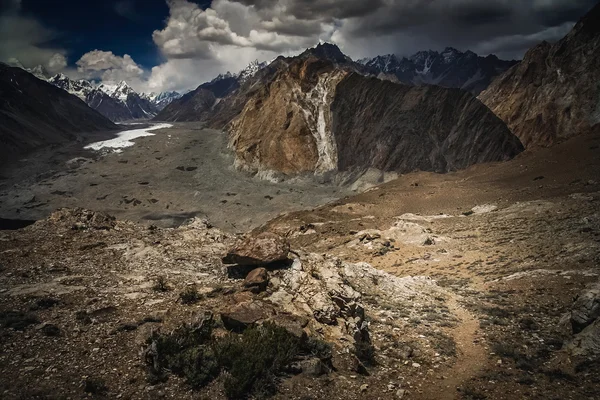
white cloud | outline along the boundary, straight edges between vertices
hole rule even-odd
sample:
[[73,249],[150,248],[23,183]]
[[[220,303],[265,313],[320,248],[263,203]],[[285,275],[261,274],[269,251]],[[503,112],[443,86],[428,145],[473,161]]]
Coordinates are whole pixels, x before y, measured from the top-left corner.
[[64,55],[59,53],[56,53],[51,56],[46,65],[49,72],[54,73],[60,72],[61,71],[65,69],[67,65],[67,59]]
[[88,79],[95,78],[99,78],[104,82],[115,83],[124,80],[132,84],[139,86],[143,80],[144,72],[143,68],[136,63],[130,55],[118,56],[109,51],[94,50],[85,54],[76,62],[77,68],[77,72]]

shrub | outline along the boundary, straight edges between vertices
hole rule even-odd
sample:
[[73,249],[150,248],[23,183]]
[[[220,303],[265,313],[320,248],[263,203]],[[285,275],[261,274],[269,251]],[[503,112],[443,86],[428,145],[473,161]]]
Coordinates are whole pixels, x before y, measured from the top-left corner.
[[331,358],[331,348],[325,342],[295,336],[282,327],[269,323],[247,329],[241,334],[230,333],[221,338],[214,337],[212,333],[214,322],[210,320],[206,320],[197,327],[184,326],[167,335],[156,335],[149,339],[155,358],[147,361],[150,365],[151,379],[158,380],[164,378],[162,370],[169,370],[182,377],[194,388],[200,388],[208,384],[222,373],[225,392],[228,399],[240,399],[251,395],[259,398],[271,395],[276,392],[279,377],[288,370],[289,366],[301,356],[312,356],[327,360]]
[[190,286],[180,293],[179,297],[183,305],[184,304],[192,304],[197,302],[201,299],[201,295],[200,295],[195,287],[191,286]]
[[164,276],[159,276],[155,281],[155,282],[152,288],[154,291],[161,292],[166,292],[170,290],[170,288],[166,279]]

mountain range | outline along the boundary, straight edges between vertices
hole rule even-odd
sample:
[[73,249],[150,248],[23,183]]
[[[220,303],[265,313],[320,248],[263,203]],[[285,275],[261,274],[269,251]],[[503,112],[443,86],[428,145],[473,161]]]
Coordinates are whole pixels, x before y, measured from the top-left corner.
[[[322,43],[294,57],[281,56],[268,63],[254,62],[238,74],[225,73],[181,96],[175,92],[148,95],[135,92],[127,83],[95,85],[87,80],[73,80],[60,73],[47,81],[76,96],[97,111],[115,121],[153,118],[157,121],[197,121],[207,127],[227,130],[238,168],[256,172],[293,174],[306,173],[320,174],[371,168],[402,173],[417,169],[442,172],[463,168],[475,163],[507,160],[528,147],[551,144],[598,127],[600,111],[598,107],[600,70],[597,66],[595,55],[600,51],[600,6],[595,6],[565,38],[553,45],[543,42],[529,51],[522,62],[502,61],[494,56],[483,57],[449,48],[439,53],[434,51],[420,52],[406,59],[390,55],[355,62],[333,44]],[[10,75],[18,81],[26,74],[28,81],[46,73],[40,67],[27,73]],[[11,113],[14,105],[5,101],[3,113]],[[473,96],[483,89],[478,99]],[[41,92],[48,88],[38,85]]]
[[[462,90],[429,85],[413,86],[395,83],[363,75],[355,63],[350,60],[333,44],[321,44],[295,57],[281,57],[243,84],[240,88],[218,103],[206,122],[209,126],[218,127],[224,120],[219,105],[240,104],[239,110],[226,125],[230,138],[230,146],[236,154],[236,164],[239,168],[264,174],[276,172],[292,175],[303,173],[323,174],[375,168],[384,171],[409,172],[417,169],[440,172],[462,168],[475,163],[506,160],[513,157],[524,148],[501,120],[469,93]],[[233,107],[226,107],[231,114]]]
[[421,51],[409,57],[400,58],[391,54],[358,61],[365,66],[369,72],[375,75],[382,74],[395,77],[399,82],[411,85],[429,84],[447,87],[464,89],[476,95],[488,87],[495,77],[504,72],[517,63],[517,61],[503,61],[492,55],[483,58],[470,51],[462,52],[456,49],[449,47],[441,52],[433,51]]
[[73,80],[62,74],[57,74],[47,81],[68,92],[77,96],[87,103],[90,107],[96,110],[108,118],[115,122],[141,119],[149,119],[153,117],[163,108],[173,100],[181,96],[176,92],[166,92],[158,94],[153,93],[149,95],[143,93],[139,94],[124,81],[122,81],[117,84],[100,84],[98,87],[89,81],[83,79],[77,80]]

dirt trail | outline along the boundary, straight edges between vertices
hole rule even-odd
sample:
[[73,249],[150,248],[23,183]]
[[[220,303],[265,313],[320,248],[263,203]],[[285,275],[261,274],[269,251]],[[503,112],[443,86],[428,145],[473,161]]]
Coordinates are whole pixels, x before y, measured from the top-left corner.
[[484,370],[490,362],[483,342],[479,334],[479,320],[470,312],[460,305],[456,297],[452,295],[447,304],[449,309],[453,315],[460,319],[458,325],[451,332],[456,344],[457,354],[457,360],[454,365],[448,369],[440,371],[439,375],[446,379],[441,380],[439,385],[427,386],[420,398],[427,399],[450,400],[461,398],[461,394],[457,389]]

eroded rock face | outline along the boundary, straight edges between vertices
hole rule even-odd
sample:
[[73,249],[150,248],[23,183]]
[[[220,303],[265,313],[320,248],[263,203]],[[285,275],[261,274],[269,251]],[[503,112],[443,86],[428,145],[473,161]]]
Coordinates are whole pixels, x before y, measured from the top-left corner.
[[490,87],[479,96],[482,102],[507,123],[512,132],[517,135],[526,147],[547,146],[581,133],[587,132],[600,122],[600,87],[597,83],[600,79],[600,68],[598,68],[598,56],[600,49],[600,5],[596,5],[574,28],[565,38],[553,45],[544,42],[528,51],[521,63],[513,67],[494,81]]
[[334,64],[310,56],[306,61],[296,60],[288,66],[283,62],[275,78],[249,99],[239,117],[234,120],[230,127],[230,146],[235,150],[239,167],[251,170],[268,169],[290,174],[309,171],[326,171],[335,169],[337,160],[334,141],[330,132],[330,107],[337,83],[346,75],[344,71],[334,69]]
[[237,245],[235,248],[231,249],[223,259],[223,264],[237,264],[242,266],[263,265],[269,264],[280,261],[284,261],[288,259],[289,247],[289,243],[283,237],[269,232],[265,232],[254,236],[250,236]]

